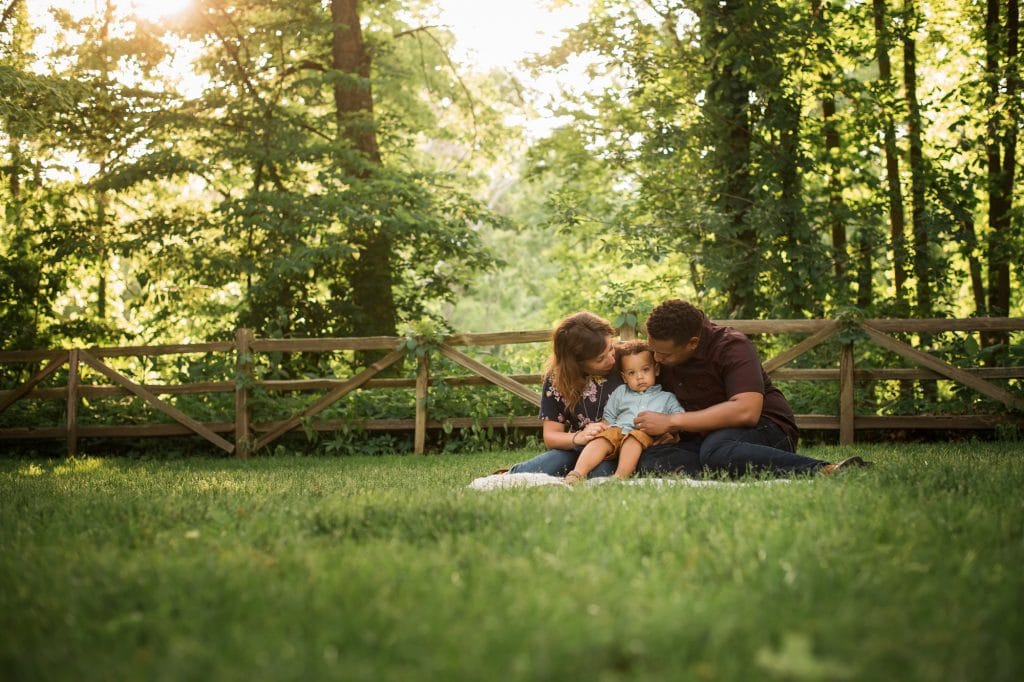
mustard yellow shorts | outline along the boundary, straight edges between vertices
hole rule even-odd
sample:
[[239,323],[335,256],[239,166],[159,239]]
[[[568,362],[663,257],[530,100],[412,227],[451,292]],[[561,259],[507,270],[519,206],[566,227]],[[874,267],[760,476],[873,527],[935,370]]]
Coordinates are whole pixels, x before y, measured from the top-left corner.
[[654,439],[641,430],[635,429],[625,434],[620,427],[614,426],[607,428],[595,437],[607,440],[613,446],[611,451],[604,459],[609,460],[616,459],[623,443],[629,438],[635,438],[641,445],[641,451],[645,450],[654,443]]

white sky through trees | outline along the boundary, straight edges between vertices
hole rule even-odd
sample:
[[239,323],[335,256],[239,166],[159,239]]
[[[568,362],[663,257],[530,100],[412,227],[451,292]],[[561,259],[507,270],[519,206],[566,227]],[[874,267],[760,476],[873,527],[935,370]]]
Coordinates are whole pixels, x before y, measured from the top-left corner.
[[[584,17],[586,3],[554,3],[550,0],[435,0],[440,24],[450,27],[457,39],[455,56],[459,61],[482,68],[512,68],[521,59],[534,53],[545,51],[555,44],[561,31]],[[53,29],[47,10],[52,7],[69,10],[76,17],[102,12],[107,0],[26,0],[33,22]],[[115,6],[124,14],[132,13],[154,21],[188,9],[193,0],[114,0]]]
[[[559,92],[565,87],[583,87],[585,79],[581,68],[566,68],[537,78],[520,65],[521,60],[532,55],[545,53],[558,43],[567,27],[577,24],[585,18],[590,2],[586,0],[436,0],[434,4],[437,13],[431,23],[449,27],[457,40],[451,57],[465,70],[476,71],[504,69],[514,74],[524,86],[535,94],[534,103],[540,116],[518,115],[508,124],[524,127],[532,138],[544,136],[556,122],[550,115],[550,108],[559,98]],[[65,9],[78,18],[103,12],[108,0],[26,0],[32,23],[43,30],[36,42],[36,55],[44,56],[55,39],[56,27],[49,13],[50,8]],[[160,68],[164,75],[177,82],[179,91],[187,97],[198,96],[204,84],[192,69],[192,61],[197,55],[198,46],[182,43],[173,51],[174,57]],[[188,10],[193,0],[113,0],[117,11],[121,16],[133,14],[154,21]]]

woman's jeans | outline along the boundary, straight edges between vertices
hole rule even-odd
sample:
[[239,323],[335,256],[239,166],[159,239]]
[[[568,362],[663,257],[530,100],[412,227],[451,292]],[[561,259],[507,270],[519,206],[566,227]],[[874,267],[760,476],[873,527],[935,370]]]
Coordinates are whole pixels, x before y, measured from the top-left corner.
[[[553,476],[563,477],[572,470],[582,449],[568,450],[552,449],[527,461],[513,465],[509,470],[509,473],[542,473]],[[608,476],[614,474],[616,461],[604,461],[588,474],[588,478]]]
[[[704,472],[724,472],[734,477],[748,473],[766,473],[780,475],[812,473],[824,466],[826,462],[797,454],[787,435],[778,425],[763,417],[756,427],[750,428],[729,428],[715,431],[702,438],[696,437],[673,444],[651,446],[641,454],[637,469],[638,474],[655,474],[677,473],[699,478]],[[565,476],[574,466],[581,450],[563,450],[553,449],[510,468],[509,473],[542,473],[554,476]],[[588,477],[610,476],[614,473],[616,461],[603,461]]]
[[644,474],[682,473],[691,476],[699,476],[705,471],[726,473],[734,477],[748,473],[766,473],[778,475],[812,473],[824,466],[826,462],[797,454],[787,435],[778,425],[766,418],[762,418],[756,427],[750,428],[729,428],[715,431],[702,438],[695,438],[675,444],[653,446],[643,453],[638,464],[638,472]]

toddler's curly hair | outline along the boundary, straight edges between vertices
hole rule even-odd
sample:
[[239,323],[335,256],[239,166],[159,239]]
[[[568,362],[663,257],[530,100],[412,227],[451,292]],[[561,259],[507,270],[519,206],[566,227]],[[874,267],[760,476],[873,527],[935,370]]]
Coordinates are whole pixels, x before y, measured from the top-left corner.
[[615,347],[615,351],[617,366],[621,370],[622,358],[627,356],[639,354],[645,352],[651,353],[653,360],[653,350],[644,340],[630,340],[617,343]]

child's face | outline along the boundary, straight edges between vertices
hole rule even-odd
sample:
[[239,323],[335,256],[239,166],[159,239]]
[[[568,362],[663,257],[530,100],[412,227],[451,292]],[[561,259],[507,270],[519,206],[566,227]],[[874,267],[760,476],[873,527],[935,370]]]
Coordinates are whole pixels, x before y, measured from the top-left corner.
[[645,352],[623,356],[621,360],[621,372],[623,379],[632,391],[643,392],[655,384],[659,369],[651,353]]

